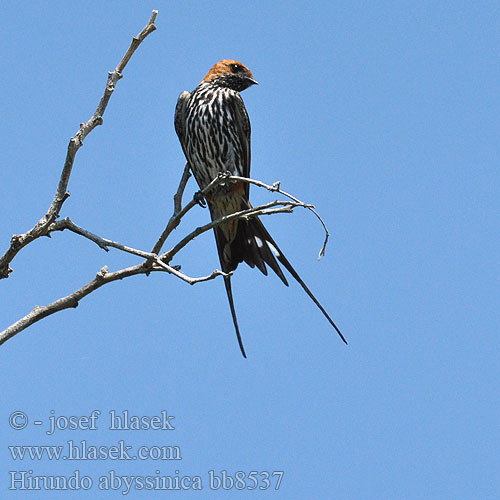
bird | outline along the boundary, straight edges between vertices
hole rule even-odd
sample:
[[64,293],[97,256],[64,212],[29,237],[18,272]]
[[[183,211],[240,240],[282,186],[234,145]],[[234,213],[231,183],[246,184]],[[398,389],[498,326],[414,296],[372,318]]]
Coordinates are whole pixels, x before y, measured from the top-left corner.
[[[175,111],[174,126],[187,162],[201,191],[219,175],[224,173],[250,178],[250,141],[251,129],[249,117],[240,93],[253,85],[258,84],[250,70],[243,64],[235,60],[225,59],[215,64],[192,92],[185,91],[180,94]],[[230,273],[236,269],[239,263],[244,262],[253,268],[257,267],[264,275],[268,275],[266,263],[287,287],[288,283],[277,261],[281,263],[306,292],[346,344],[346,339],[332,319],[283,254],[258,217],[231,220],[214,227],[215,238],[231,313],[241,353],[247,358],[239,328],[233,298]],[[252,208],[249,199],[249,183],[232,181],[218,186],[204,195],[212,221],[240,211]]]

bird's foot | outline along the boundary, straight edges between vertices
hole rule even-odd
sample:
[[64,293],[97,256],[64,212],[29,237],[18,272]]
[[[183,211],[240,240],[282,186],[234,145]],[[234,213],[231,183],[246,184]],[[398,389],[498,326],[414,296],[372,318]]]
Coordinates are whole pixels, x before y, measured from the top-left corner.
[[232,176],[233,174],[231,171],[227,170],[223,171],[220,171],[218,175],[219,182],[219,186],[226,186],[229,181],[228,178]]
[[201,191],[198,191],[194,194],[193,199],[197,204],[203,208],[206,208],[207,204],[205,199]]

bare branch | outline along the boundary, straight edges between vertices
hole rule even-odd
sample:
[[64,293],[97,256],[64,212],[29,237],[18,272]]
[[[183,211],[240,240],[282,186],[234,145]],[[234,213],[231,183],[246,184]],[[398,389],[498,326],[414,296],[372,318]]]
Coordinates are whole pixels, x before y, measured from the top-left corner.
[[[171,250],[160,257],[155,252],[145,252],[99,236],[79,226],[68,218],[52,223],[47,230],[47,234],[56,231],[69,230],[90,240],[106,251],[111,247],[137,256],[146,259],[141,264],[114,272],[109,274],[106,266],[98,273],[94,279],[73,293],[42,307],[36,307],[28,314],[0,333],[0,345],[20,332],[45,317],[65,309],[77,307],[80,300],[105,284],[131,276],[158,271],[167,272],[192,285],[217,278],[218,276],[229,277],[232,273],[227,274],[217,269],[209,275],[200,277],[191,277],[180,272],[180,267],[169,264],[173,257],[191,241],[199,235],[221,224],[237,219],[280,213],[291,213],[295,207],[311,208],[313,206],[304,203],[291,195],[283,193],[294,201],[275,201],[226,216],[197,228],[175,245]],[[166,228],[167,236],[180,221],[183,215],[197,204],[194,199],[181,209],[182,194],[190,174],[186,166],[176,194],[174,214]],[[210,183],[201,194],[205,194],[217,185],[232,180],[233,176],[221,175]],[[279,187],[267,185],[259,181],[243,178],[236,178],[280,193]]]
[[[316,216],[324,228],[325,234],[324,242],[318,256],[319,260],[325,254],[326,248],[330,234],[326,225],[323,219],[315,209],[314,205],[304,203],[293,195],[282,190],[280,186],[280,182],[276,182],[272,185],[265,184],[261,181],[245,177],[235,176],[226,173],[222,173],[202,190],[200,194],[204,195],[209,192],[217,186],[229,182],[244,182],[249,184],[253,184],[259,187],[264,188],[272,192],[277,192],[289,198],[295,203],[293,206],[300,206],[309,210]],[[182,210],[180,207],[183,192],[190,175],[188,171],[190,166],[186,164],[184,172],[180,182],[178,191],[174,197],[174,212],[165,229],[152,250],[153,253],[159,254],[166,240],[170,234],[179,224],[183,216],[195,206],[197,205],[197,201],[193,199]]]
[[[153,249],[153,253],[159,254],[167,238],[170,234],[179,224],[183,216],[199,203],[193,198],[184,208],[180,208],[182,196],[185,186],[190,175],[185,172],[189,169],[189,164],[186,165],[179,188],[175,196],[177,196],[177,201],[174,196],[174,214],[170,219],[165,229],[158,240]],[[216,186],[226,182],[229,176],[225,174],[221,174],[211,181],[204,189],[200,191],[201,195],[204,195]],[[185,182],[184,182],[185,176],[186,178]]]
[[0,260],[0,279],[9,277],[12,270],[10,264],[19,251],[28,244],[41,236],[49,235],[49,227],[58,217],[63,204],[70,194],[67,189],[75,157],[85,138],[95,127],[102,124],[102,117],[105,111],[116,84],[121,77],[123,70],[140,43],[152,32],[156,29],[154,22],[158,11],[154,11],[148,23],[138,36],[134,38],[124,57],[115,70],[109,73],[104,93],[92,117],[85,123],[81,124],[79,129],[75,136],[70,139],[68,146],[67,154],[55,196],[46,214],[37,222],[33,228],[23,234],[12,236],[10,246]]
[[[278,213],[291,213],[294,207],[301,206],[306,206],[302,202],[284,201],[278,201],[278,200],[260,206],[234,213],[211,222],[197,228],[185,237],[170,250],[161,256],[161,260],[164,262],[170,262],[173,256],[175,255],[191,241],[201,234],[221,224],[237,219],[252,217],[263,215],[268,215]],[[280,207],[278,208],[272,208],[270,207]]]
[[109,251],[109,246],[125,252],[144,258],[154,264],[160,267],[165,271],[175,276],[192,285],[196,283],[211,280],[218,276],[227,276],[229,275],[219,270],[215,270],[208,276],[194,278],[181,273],[178,268],[171,266],[160,260],[157,254],[151,253],[136,249],[97,235],[79,226],[68,218],[52,223],[49,229],[52,231],[62,231],[66,229],[82,236],[92,241],[105,251]]
[[93,233],[82,228],[67,217],[59,221],[52,223],[49,227],[49,232],[58,231],[62,231],[66,229],[81,235],[97,244],[99,247],[107,252],[109,251],[109,242],[105,239],[98,236]]
[[153,259],[157,258],[157,255],[130,247],[106,238],[101,237],[80,227],[68,218],[65,218],[52,224],[49,228],[49,232],[58,231],[62,231],[66,229],[81,235],[97,244],[98,246],[106,251],[109,251],[109,246],[137,256],[147,259]]
[[49,229],[51,231],[62,231],[66,229],[82,236],[92,241],[105,251],[109,251],[109,246],[125,252],[144,258],[148,261],[150,266],[153,263],[161,268],[165,271],[176,276],[191,285],[200,282],[211,280],[218,276],[229,276],[218,270],[213,271],[209,276],[193,278],[182,273],[175,267],[171,266],[160,260],[157,254],[136,249],[97,235],[79,226],[68,218],[66,218],[52,224]]
[[141,257],[145,258],[149,265],[153,264],[160,267],[165,271],[177,277],[190,284],[211,280],[218,276],[230,276],[218,270],[214,271],[208,276],[194,278],[181,273],[178,268],[171,266],[160,260],[157,254],[136,249],[97,235],[79,226],[68,218],[66,218],[52,224],[49,231],[62,231],[67,229],[92,241],[105,251],[109,251],[109,246],[125,252]]
[[145,38],[156,29],[155,22],[158,12],[157,10],[153,10],[152,14],[147,24],[139,34],[135,37],[133,39],[129,48],[124,56],[121,61],[116,68],[115,71],[121,74],[131,58],[135,51]]
[[182,217],[181,213],[182,211],[182,197],[187,183],[191,175],[190,170],[190,165],[186,161],[186,163],[178,188],[176,193],[174,196],[174,210],[173,214],[152,250],[153,253],[158,254],[160,251],[169,234],[178,226]]
[[105,284],[131,276],[139,274],[145,274],[151,270],[143,263],[138,265],[110,273],[107,272],[107,266],[103,267],[93,280],[71,294],[55,301],[45,306],[37,306],[28,314],[0,333],[0,345],[22,331],[45,317],[65,309],[77,307],[80,300]]
[[187,161],[176,193],[174,196],[174,215],[180,212],[182,208],[182,198],[185,188],[190,177],[191,177],[190,166]]
[[45,306],[37,306],[28,314],[1,332],[0,333],[0,345],[35,323],[48,316],[56,313],[65,309],[76,308],[82,299],[99,288],[114,281],[121,280],[128,277],[143,274],[147,275],[153,271],[164,271],[175,275],[192,285],[201,282],[212,280],[219,276],[230,276],[232,273],[227,274],[217,269],[207,276],[196,278],[189,277],[178,272],[178,270],[158,260],[153,266],[150,266],[147,261],[135,266],[109,273],[106,265],[97,274],[95,278],[68,296],[59,299]]
[[322,225],[324,229],[325,233],[325,237],[324,242],[319,252],[318,259],[324,256],[326,248],[330,234],[326,225],[326,224],[313,205],[308,205],[303,203],[299,199],[292,195],[282,190],[280,186],[281,184],[279,181],[274,183],[273,185],[268,185],[260,181],[249,178],[242,177],[236,176],[230,176],[231,180],[249,183],[257,186],[262,187],[272,192],[277,192],[281,194],[298,203],[305,208],[309,209],[318,219]]
[[217,278],[219,276],[227,277],[233,275],[216,269],[210,275],[199,277],[190,277],[179,271],[181,266],[170,266],[170,261],[182,248],[199,235],[221,224],[238,219],[278,213],[288,213],[298,206],[311,209],[322,223],[327,236],[321,254],[323,254],[329,234],[325,224],[312,205],[306,204],[295,197],[281,190],[279,183],[268,185],[256,180],[222,173],[200,192],[202,197],[220,185],[233,182],[244,182],[253,184],[284,195],[292,201],[275,201],[226,216],[197,228],[176,244],[171,250],[159,257],[159,253],[169,235],[180,224],[182,217],[199,202],[194,198],[182,208],[182,199],[185,188],[191,175],[189,163],[185,167],[174,200],[174,212],[167,225],[151,252],[143,251],[97,235],[79,226],[68,218],[56,221],[63,204],[69,196],[67,189],[75,157],[84,140],[93,129],[102,123],[102,117],[118,80],[122,77],[123,70],[139,45],[148,35],[156,29],[154,22],[158,11],[154,11],[148,23],[138,36],[134,38],[124,57],[114,71],[109,73],[105,91],[95,112],[88,122],[81,125],[77,133],[69,142],[67,155],[55,196],[47,212],[30,231],[24,234],[12,236],[10,247],[0,260],[0,279],[8,277],[12,269],[8,266],[17,253],[26,245],[41,236],[48,236],[55,231],[69,230],[90,240],[106,251],[111,247],[145,259],[141,264],[109,273],[107,266],[103,267],[94,279],[71,294],[42,307],[37,306],[28,314],[0,333],[0,345],[20,332],[45,317],[65,309],[77,307],[80,300],[105,284],[132,276],[156,271],[167,272],[192,285]]
[[165,270],[165,271],[178,277],[191,285],[201,282],[212,280],[218,276],[222,276],[227,277],[232,275],[232,273],[225,273],[217,269],[213,271],[210,275],[202,277],[194,278],[188,276],[182,273],[177,269],[167,264],[158,258],[154,260],[156,264]]

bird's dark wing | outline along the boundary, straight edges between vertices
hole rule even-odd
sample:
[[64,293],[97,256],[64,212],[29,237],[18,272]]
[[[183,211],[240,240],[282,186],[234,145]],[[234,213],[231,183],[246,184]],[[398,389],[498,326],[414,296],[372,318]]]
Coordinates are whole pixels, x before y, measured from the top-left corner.
[[[241,171],[239,174],[244,177],[250,177],[250,140],[251,130],[250,121],[243,101],[240,95],[236,94],[235,96],[228,100],[229,109],[233,118],[233,122],[235,126],[237,137],[242,149],[241,160]],[[249,195],[249,184],[245,182],[245,194],[248,201]]]
[[186,136],[185,129],[186,121],[187,105],[191,96],[191,92],[185,91],[180,94],[178,99],[175,112],[174,123],[175,129],[187,160],[188,158],[186,152]]

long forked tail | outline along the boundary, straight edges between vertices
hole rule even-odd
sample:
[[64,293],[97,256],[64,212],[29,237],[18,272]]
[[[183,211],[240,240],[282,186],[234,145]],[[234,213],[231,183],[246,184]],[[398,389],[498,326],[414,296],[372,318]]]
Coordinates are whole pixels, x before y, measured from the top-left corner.
[[[276,259],[282,264],[300,285],[320,310],[344,342],[348,344],[345,338],[332,319],[283,254],[258,217],[238,220],[236,232],[231,242],[229,242],[224,231],[219,227],[214,228],[216,242],[222,269],[226,273],[235,270],[239,263],[244,261],[252,268],[257,267],[264,275],[268,274],[266,264],[273,270],[287,287],[288,283]],[[240,349],[243,356],[247,357],[244,349],[236,315],[233,298],[230,277],[225,277],[224,281],[232,317]],[[246,199],[243,203],[242,209],[252,208]],[[213,221],[217,218],[212,206],[209,205]]]
[[[284,278],[282,273],[274,257],[275,255],[278,260],[287,270],[301,286],[309,297],[310,297],[336,331],[344,343],[348,343],[338,327],[320,303],[286,258],[270,235],[261,221],[257,217],[253,217],[248,221],[247,236],[251,232],[254,238],[258,238],[257,242],[259,250],[265,249],[261,253],[262,258],[269,253],[272,259],[271,263],[267,258],[264,259],[288,287],[288,284]],[[269,252],[269,245],[275,253]],[[251,265],[246,258],[244,260]],[[278,267],[279,272],[274,268]]]

